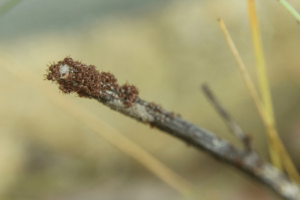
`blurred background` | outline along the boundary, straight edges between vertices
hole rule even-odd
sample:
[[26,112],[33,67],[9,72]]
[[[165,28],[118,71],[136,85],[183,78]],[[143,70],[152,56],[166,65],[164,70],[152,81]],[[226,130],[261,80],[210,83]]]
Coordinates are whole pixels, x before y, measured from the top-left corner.
[[[153,101],[167,109],[181,114],[183,118],[209,130],[239,146],[239,142],[228,130],[199,89],[202,83],[208,83],[226,108],[247,132],[253,135],[255,148],[265,159],[269,160],[264,128],[217,22],[218,17],[223,18],[255,82],[256,81],[255,62],[247,12],[247,1],[221,0],[91,0],[87,1],[71,0],[60,1],[56,0],[48,1],[29,0],[23,1],[9,1],[1,0],[0,5],[0,90],[0,198],[8,200],[31,200],[35,199],[50,200],[81,200],[85,199],[126,200],[146,200],[187,199],[138,163],[89,129],[84,123],[75,119],[72,113],[66,111],[52,99],[60,99],[73,103],[96,115],[101,120],[129,138],[194,185],[200,199],[224,200],[245,199],[272,199],[277,198],[271,191],[234,168],[219,162],[213,158],[164,133],[139,123],[107,108],[93,100],[79,98],[75,95],[62,95],[55,84],[44,80],[44,75],[49,64],[70,56],[87,64],[94,64],[98,70],[113,72],[121,85],[127,81],[137,86],[143,99]],[[275,0],[256,1],[278,129],[281,137],[297,167],[300,168],[299,146],[300,128],[300,66],[300,28],[293,17]],[[296,9],[300,10],[300,2],[296,0],[289,0]]]

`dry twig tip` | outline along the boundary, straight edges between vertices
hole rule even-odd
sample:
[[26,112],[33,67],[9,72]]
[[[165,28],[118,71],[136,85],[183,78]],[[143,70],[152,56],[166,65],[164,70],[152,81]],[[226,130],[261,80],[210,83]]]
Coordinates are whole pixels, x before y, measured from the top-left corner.
[[59,88],[63,93],[70,93],[75,92],[81,97],[88,97],[86,98],[97,97],[106,100],[113,98],[113,95],[117,95],[118,97],[126,107],[130,107],[137,98],[138,96],[138,91],[136,87],[132,85],[126,84],[122,86],[118,86],[117,80],[114,75],[108,72],[100,72],[96,69],[94,65],[86,65],[78,61],[74,61],[71,57],[66,57],[65,59],[53,65],[49,66],[48,73],[45,77],[49,80],[54,81],[60,85]]

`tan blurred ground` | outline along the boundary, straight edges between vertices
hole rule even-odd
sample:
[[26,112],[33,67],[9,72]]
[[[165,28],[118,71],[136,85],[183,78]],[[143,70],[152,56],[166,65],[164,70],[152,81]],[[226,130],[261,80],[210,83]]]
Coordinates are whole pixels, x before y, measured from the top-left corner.
[[[208,129],[233,142],[237,142],[200,92],[199,87],[202,82],[208,82],[224,104],[246,131],[253,134],[256,149],[268,160],[264,129],[244,84],[237,70],[235,63],[217,23],[217,18],[222,16],[255,81],[255,64],[247,15],[246,1],[216,1],[171,1],[159,9],[153,10],[137,18],[123,13],[111,15],[105,18],[104,22],[93,21],[87,29],[38,33],[0,43],[0,178],[0,189],[1,199],[15,200],[20,199],[44,199],[48,200],[69,199],[184,199],[179,194],[137,163],[96,135],[83,124],[75,120],[70,114],[65,112],[40,92],[46,84],[51,87],[49,91],[59,98],[66,98],[84,107],[137,143],[196,186],[202,199],[230,200],[235,199],[271,199],[275,196],[259,184],[232,168],[220,163],[212,158],[157,130],[149,128],[106,108],[95,101],[79,98],[74,95],[64,96],[59,92],[56,85],[43,81],[47,63],[60,60],[69,55],[88,64],[95,64],[99,70],[114,72],[120,83],[129,82],[134,84],[140,89],[140,97],[149,101],[154,101],[167,109],[180,113],[183,118]],[[259,2],[258,7],[262,35],[279,132],[298,168],[300,164],[299,156],[300,118],[300,66],[300,27],[290,15],[277,1]],[[32,74],[40,80],[35,85],[9,72],[7,67],[21,74]],[[300,3],[294,0],[290,3],[300,10]]]

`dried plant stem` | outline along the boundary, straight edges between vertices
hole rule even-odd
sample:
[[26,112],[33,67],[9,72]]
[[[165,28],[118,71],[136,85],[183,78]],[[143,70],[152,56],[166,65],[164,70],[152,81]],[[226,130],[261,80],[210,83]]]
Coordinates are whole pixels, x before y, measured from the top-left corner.
[[250,24],[253,42],[255,56],[256,60],[256,64],[258,80],[259,84],[258,84],[262,100],[263,105],[265,108],[267,121],[272,124],[275,124],[274,114],[269,85],[267,76],[267,72],[266,67],[261,39],[258,21],[255,9],[255,4],[254,0],[248,0],[248,9]]
[[218,21],[221,28],[223,32],[227,42],[231,50],[233,55],[236,60],[238,68],[240,71],[242,78],[243,78],[246,85],[257,108],[260,115],[261,116],[264,123],[267,124],[267,122],[264,116],[265,114],[264,107],[263,109],[262,104],[259,96],[251,79],[243,61],[229,33],[222,19],[219,19]]
[[[100,94],[96,96],[86,94],[88,98],[92,98],[113,109],[125,115],[135,119],[143,123],[148,124],[184,141],[185,142],[201,150],[205,151],[211,155],[220,159],[221,160],[234,166],[238,169],[250,175],[260,181],[273,190],[283,198],[291,200],[300,200],[300,190],[297,184],[290,180],[281,172],[270,164],[261,159],[256,152],[243,151],[236,148],[225,140],[218,137],[214,134],[202,128],[198,127],[193,124],[154,104],[143,100],[138,97],[132,103],[129,107],[124,103],[123,99],[118,92],[108,88],[101,91],[106,93],[107,95],[101,97]],[[47,76],[48,79],[59,83],[62,89],[69,92],[79,85],[81,89],[82,82],[78,77],[80,73],[73,69],[73,66],[83,66],[83,68],[78,70],[84,70],[86,65],[66,58],[65,60],[51,66]],[[92,85],[103,83],[104,79],[95,78],[96,82],[88,82],[90,85],[90,89],[98,89],[97,87]],[[70,75],[69,73],[66,77],[64,73],[59,75],[58,72],[61,73],[61,69],[69,67]],[[96,74],[92,73],[94,77],[102,77],[101,73]],[[82,87],[87,86],[88,88],[89,85],[82,85]],[[94,91],[87,91],[92,94]],[[90,77],[87,73],[85,77]]]
[[256,65],[260,92],[262,99],[262,105],[265,109],[265,118],[269,126],[267,126],[267,132],[269,133],[268,138],[268,144],[272,163],[279,169],[283,170],[283,165],[282,161],[280,157],[281,153],[280,154],[280,149],[277,144],[278,142],[277,138],[279,139],[275,126],[275,122],[273,108],[271,98],[270,90],[267,77],[265,62],[264,57],[259,28],[257,17],[255,9],[255,4],[254,0],[248,0],[248,10],[250,22],[251,31],[252,35],[254,50],[256,61]]
[[6,70],[28,83],[45,96],[55,104],[68,113],[77,120],[85,125],[90,129],[117,148],[132,158],[159,178],[163,181],[181,194],[189,199],[198,199],[196,190],[189,182],[146,151],[141,147],[122,134],[121,133],[104,122],[95,115],[88,111],[84,108],[78,104],[64,97],[61,97],[54,93],[54,91],[46,85],[43,85],[40,78],[35,75],[28,73],[28,71],[21,72],[7,66],[11,66],[11,64],[9,63],[4,64],[2,63]]
[[265,117],[268,124],[267,129],[268,134],[269,138],[269,148],[271,153],[271,157],[273,164],[279,168],[279,169],[283,167],[290,177],[297,181],[299,184],[300,178],[296,168],[294,165],[282,143],[280,137],[279,137],[276,129],[275,120],[272,103],[271,94],[266,71],[266,67],[261,39],[258,20],[256,11],[255,6],[255,0],[248,0],[248,10],[251,30],[253,42],[255,56],[256,60],[257,72],[259,79],[260,94],[261,94],[263,105],[265,109]]

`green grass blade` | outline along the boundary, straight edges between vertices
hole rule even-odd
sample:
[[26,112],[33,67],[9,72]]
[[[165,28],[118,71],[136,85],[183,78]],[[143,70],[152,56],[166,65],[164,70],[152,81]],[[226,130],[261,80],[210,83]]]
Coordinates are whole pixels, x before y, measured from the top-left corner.
[[295,17],[298,23],[300,23],[300,15],[292,5],[290,4],[285,0],[279,0],[279,1],[281,4],[282,5]]

